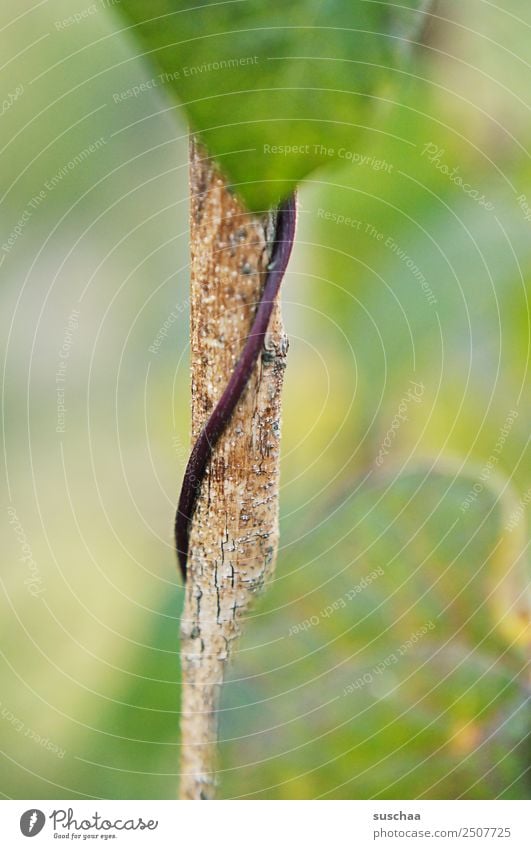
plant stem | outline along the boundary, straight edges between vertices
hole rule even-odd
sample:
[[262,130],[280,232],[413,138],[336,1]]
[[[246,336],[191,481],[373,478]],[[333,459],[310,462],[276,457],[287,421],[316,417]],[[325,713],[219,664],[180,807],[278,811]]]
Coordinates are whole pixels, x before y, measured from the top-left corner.
[[[190,533],[185,604],[181,626],[182,700],[181,740],[182,747],[180,796],[185,799],[208,799],[214,796],[217,740],[217,712],[226,665],[240,631],[240,619],[273,571],[278,541],[279,448],[282,381],[287,348],[279,307],[275,302],[263,350],[234,413],[214,451],[199,495]],[[247,213],[202,148],[192,140],[190,169],[192,437],[194,441],[228,382],[250,330],[270,260],[275,224],[272,214],[257,216]]]

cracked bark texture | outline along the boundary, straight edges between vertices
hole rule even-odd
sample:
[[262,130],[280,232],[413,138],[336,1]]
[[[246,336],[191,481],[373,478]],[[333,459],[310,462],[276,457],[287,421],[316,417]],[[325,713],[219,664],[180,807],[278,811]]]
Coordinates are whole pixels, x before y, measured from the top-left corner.
[[[213,453],[198,500],[190,534],[185,606],[181,623],[182,708],[181,713],[181,799],[208,799],[214,797],[217,739],[217,711],[225,669],[240,629],[240,619],[273,571],[278,544],[279,451],[282,382],[287,345],[278,302],[274,306],[262,353],[232,418]],[[260,216],[248,214],[202,148],[192,140],[190,172],[192,439],[196,438],[226,386],[248,335],[263,287],[271,253],[275,221],[270,213]]]

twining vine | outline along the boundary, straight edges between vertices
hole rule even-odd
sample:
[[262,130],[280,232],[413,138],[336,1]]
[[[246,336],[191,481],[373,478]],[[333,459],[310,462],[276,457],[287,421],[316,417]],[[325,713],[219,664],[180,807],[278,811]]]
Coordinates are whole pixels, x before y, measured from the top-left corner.
[[201,430],[191,452],[184,475],[175,521],[175,537],[178,560],[183,579],[186,580],[190,528],[200,491],[213,450],[228,424],[252,373],[262,347],[276,296],[280,288],[290,257],[294,241],[296,222],[296,204],[295,195],[291,195],[287,200],[280,204],[277,213],[274,243],[265,283],[252,325],[240,357],[225,389],[207,421]]

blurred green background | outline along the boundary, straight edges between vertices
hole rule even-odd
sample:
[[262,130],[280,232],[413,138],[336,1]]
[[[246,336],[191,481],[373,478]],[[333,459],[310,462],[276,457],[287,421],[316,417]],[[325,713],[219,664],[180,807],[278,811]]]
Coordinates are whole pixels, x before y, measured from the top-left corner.
[[[220,797],[233,798],[529,798],[529,775],[527,514],[531,496],[529,452],[529,280],[531,273],[531,69],[527,61],[531,13],[525,0],[513,0],[502,9],[481,0],[437,3],[415,69],[382,95],[380,128],[353,142],[353,159],[315,174],[301,189],[297,244],[282,296],[291,345],[284,397],[280,548],[276,579],[250,616],[225,690],[221,714]],[[110,3],[6,0],[0,13],[1,157],[0,239],[3,459],[0,741],[4,798],[175,798],[178,780],[179,738],[178,633],[182,594],[172,543],[173,513],[187,454],[189,420],[188,341],[187,131],[178,108],[161,86],[121,100],[119,94],[153,76]]]

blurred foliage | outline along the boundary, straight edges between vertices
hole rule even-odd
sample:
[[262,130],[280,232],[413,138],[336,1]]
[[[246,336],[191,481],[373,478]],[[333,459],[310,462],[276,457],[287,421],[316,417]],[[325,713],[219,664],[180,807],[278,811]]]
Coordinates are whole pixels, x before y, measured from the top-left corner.
[[[248,620],[221,711],[221,795],[228,798],[525,798],[529,796],[528,628],[527,563],[529,480],[528,284],[531,274],[530,224],[521,200],[529,184],[529,69],[525,60],[531,17],[523,0],[502,11],[482,2],[437,4],[417,76],[409,76],[398,102],[390,95],[379,126],[354,143],[352,160],[313,175],[303,187],[296,253],[284,285],[284,309],[291,347],[285,394],[281,535],[277,578]],[[2,793],[13,798],[173,798],[177,789],[179,752],[178,623],[182,600],[172,543],[173,512],[188,445],[186,130],[163,86],[123,100],[113,98],[152,76],[125,32],[103,6],[64,27],[73,7],[64,0],[35,5],[6,2],[1,13],[2,92],[24,91],[1,116],[1,245],[27,210],[31,212],[11,250],[0,257],[5,489],[3,508],[1,749],[4,753]],[[68,332],[65,380],[65,433],[57,433],[57,377]],[[102,145],[80,160],[79,153],[102,137]],[[80,310],[75,329],[68,329],[73,310]],[[52,191],[45,183],[65,171]],[[29,578],[42,593],[31,595]],[[43,190],[42,204],[29,204]]]

